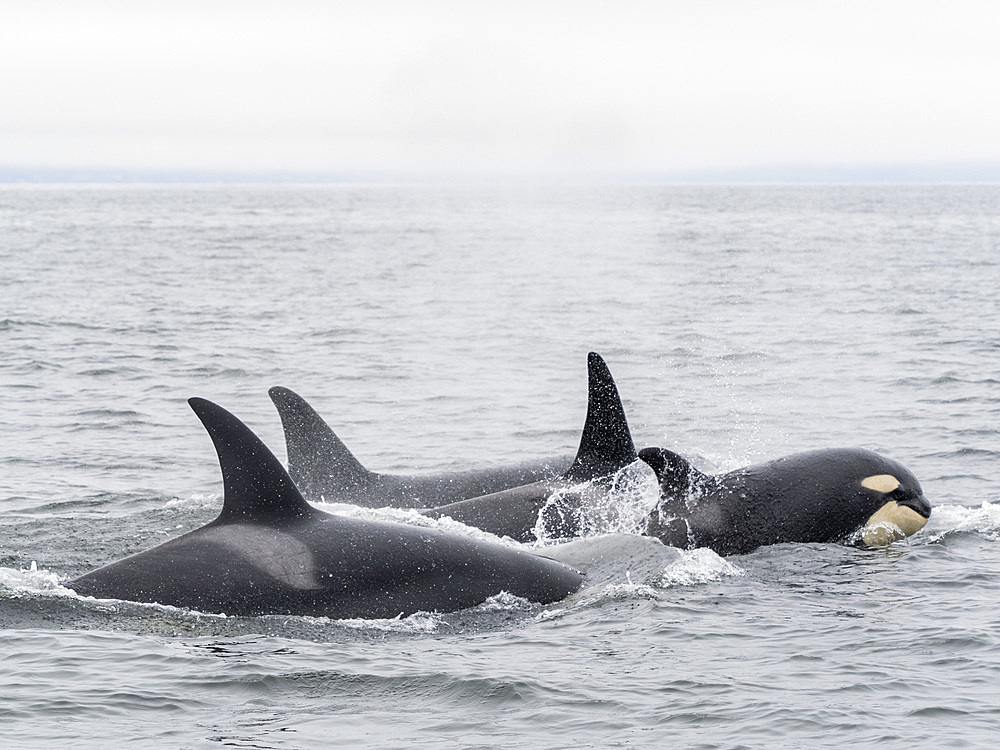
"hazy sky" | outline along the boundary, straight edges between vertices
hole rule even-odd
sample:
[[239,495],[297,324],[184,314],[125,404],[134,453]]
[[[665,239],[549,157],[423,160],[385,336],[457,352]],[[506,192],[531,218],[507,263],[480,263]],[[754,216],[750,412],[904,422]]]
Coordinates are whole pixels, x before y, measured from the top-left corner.
[[1000,2],[878,2],[680,0],[595,2],[377,2],[212,2],[61,2],[0,0],[0,165],[190,169],[445,170],[494,172],[712,169],[767,164],[852,164],[1000,160]]

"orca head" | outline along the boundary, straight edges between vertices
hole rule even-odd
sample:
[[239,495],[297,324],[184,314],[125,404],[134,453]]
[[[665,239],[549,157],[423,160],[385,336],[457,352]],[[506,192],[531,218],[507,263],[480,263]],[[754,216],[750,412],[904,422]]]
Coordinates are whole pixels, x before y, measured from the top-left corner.
[[820,450],[791,456],[776,463],[787,462],[786,467],[795,471],[799,478],[794,487],[799,502],[810,496],[812,501],[828,505],[828,518],[834,518],[849,538],[867,546],[882,546],[914,534],[928,522],[931,508],[916,477],[902,464],[868,450],[856,448],[847,449]]
[[648,447],[639,451],[638,457],[654,471],[659,487],[659,499],[656,506],[646,517],[645,534],[658,538],[666,545],[684,549],[698,546],[688,518],[698,495],[710,484],[710,478],[691,465],[686,458],[670,450],[656,447]]
[[872,454],[878,458],[881,465],[856,480],[855,493],[874,509],[860,530],[859,541],[868,546],[882,546],[914,534],[926,525],[931,513],[931,506],[924,496],[922,488],[918,480],[906,467],[888,458]]

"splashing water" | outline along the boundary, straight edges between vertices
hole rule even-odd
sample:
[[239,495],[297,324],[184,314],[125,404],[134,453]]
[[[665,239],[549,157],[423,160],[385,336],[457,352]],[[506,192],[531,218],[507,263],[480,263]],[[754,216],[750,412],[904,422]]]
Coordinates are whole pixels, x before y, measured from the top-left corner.
[[913,537],[913,542],[934,543],[949,535],[965,533],[977,533],[992,541],[1000,541],[1000,503],[983,501],[979,507],[973,507],[954,505],[935,507],[927,526],[917,535]]
[[746,575],[745,571],[732,563],[724,559],[708,548],[700,548],[682,552],[678,560],[666,567],[662,573],[658,584],[662,589],[674,586],[685,586],[718,581],[728,577],[742,577]]
[[576,537],[587,538],[608,534],[640,534],[644,532],[647,517],[659,501],[659,489],[651,472],[644,463],[638,461],[619,470],[612,479],[610,487],[595,481],[586,482],[553,493],[540,511],[533,532],[541,545],[560,541],[567,536],[564,530],[570,529]]
[[74,592],[62,586],[57,575],[49,570],[38,568],[36,561],[32,561],[29,568],[25,569],[0,568],[0,589],[4,589],[16,596],[39,593],[60,596],[75,596]]
[[[364,619],[356,618],[336,620],[339,625],[352,629],[384,632],[403,633],[434,633],[440,630],[444,623],[443,614],[431,612],[418,612],[405,617],[401,615],[395,618],[381,619]],[[321,621],[322,617],[316,620]]]

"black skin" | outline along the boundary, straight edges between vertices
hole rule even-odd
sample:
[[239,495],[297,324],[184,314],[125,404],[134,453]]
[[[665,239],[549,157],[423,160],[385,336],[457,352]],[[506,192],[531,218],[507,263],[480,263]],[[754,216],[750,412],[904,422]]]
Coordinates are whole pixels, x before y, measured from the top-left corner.
[[[931,509],[914,474],[897,462],[865,449],[831,449],[800,453],[712,477],[697,470],[683,457],[666,449],[646,448],[638,454],[656,472],[661,492],[660,506],[648,517],[646,532],[671,546],[682,548],[708,547],[721,555],[744,554],[765,545],[789,542],[834,542],[850,539],[885,502],[894,501],[928,519]],[[868,476],[889,474],[900,480],[900,486],[888,494],[867,488],[860,483]]]
[[[541,603],[556,601],[576,591],[583,581],[580,572],[547,558],[445,532],[406,525],[353,519],[321,512],[309,504],[274,455],[241,421],[220,407],[200,398],[189,402],[209,432],[219,456],[225,491],[223,510],[215,521],[155,548],[107,565],[67,584],[83,595],[157,603],[239,615],[281,614],[321,615],[331,617],[392,617],[421,610],[450,611],[472,606],[502,591]],[[617,392],[603,359],[591,352],[588,359],[590,385],[587,417],[577,457],[561,477],[565,483],[575,484],[612,474],[637,458]],[[524,497],[529,506],[538,500],[537,492]]]
[[310,502],[345,503],[366,507],[421,508],[445,504],[501,491],[561,475],[571,463],[572,456],[560,456],[486,468],[418,475],[387,474],[370,471],[359,462],[323,419],[301,396],[286,388],[275,386],[268,391],[282,421],[288,458],[288,472],[304,497]]
[[[508,537],[523,543],[537,541],[535,530],[541,513],[545,539],[564,539],[576,537],[579,533],[579,509],[583,503],[577,488],[580,483],[558,478],[511,489],[500,492],[421,511],[425,515],[436,518],[448,517],[467,525],[500,536]],[[610,477],[601,477],[588,486],[591,492],[609,492],[611,487]],[[551,500],[556,493],[560,493],[559,503],[552,503]]]
[[[616,473],[636,460],[637,456],[616,385],[603,359],[594,352],[588,356],[589,389],[587,415],[577,455],[568,470],[560,477],[448,504],[422,511],[426,515],[437,518],[447,517],[500,536],[506,536],[522,542],[534,541],[536,524],[543,510],[546,534],[550,538],[575,536],[578,532],[576,508],[581,504],[577,488],[586,482],[591,492],[607,492]],[[549,502],[556,492],[563,494],[559,508]]]
[[580,572],[544,557],[442,531],[401,524],[361,520],[325,513],[309,506],[274,455],[241,421],[220,407],[200,398],[189,402],[209,432],[218,453],[224,480],[224,506],[217,520],[159,546],[94,570],[66,584],[82,595],[163,604],[234,615],[290,614],[350,618],[390,618],[419,611],[451,611],[473,606],[503,591],[540,603],[554,602],[576,591],[583,581]]
[[[342,502],[365,507],[429,508],[428,515],[437,516],[457,514],[454,518],[501,535],[522,539],[534,538],[530,531],[539,510],[552,492],[575,483],[608,475],[637,459],[615,383],[602,357],[593,352],[588,355],[588,413],[579,450],[575,457],[555,457],[489,468],[423,475],[400,475],[372,473],[356,459],[328,425],[303,398],[287,388],[275,386],[268,390],[282,420],[288,458],[288,472],[304,497],[311,502]],[[494,513],[491,507],[495,499],[507,506]],[[520,489],[529,484],[537,490],[531,497]],[[478,503],[458,507],[464,501],[475,498]],[[535,515],[528,524],[526,514],[533,509]],[[509,507],[516,502],[516,514]]]

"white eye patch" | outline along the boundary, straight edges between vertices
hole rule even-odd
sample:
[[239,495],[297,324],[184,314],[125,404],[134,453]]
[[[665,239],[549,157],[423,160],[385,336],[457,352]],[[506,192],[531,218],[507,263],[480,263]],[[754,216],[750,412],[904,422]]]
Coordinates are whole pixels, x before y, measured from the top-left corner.
[[861,481],[861,485],[868,489],[883,493],[888,493],[893,491],[900,486],[900,482],[895,476],[885,474],[870,476]]

